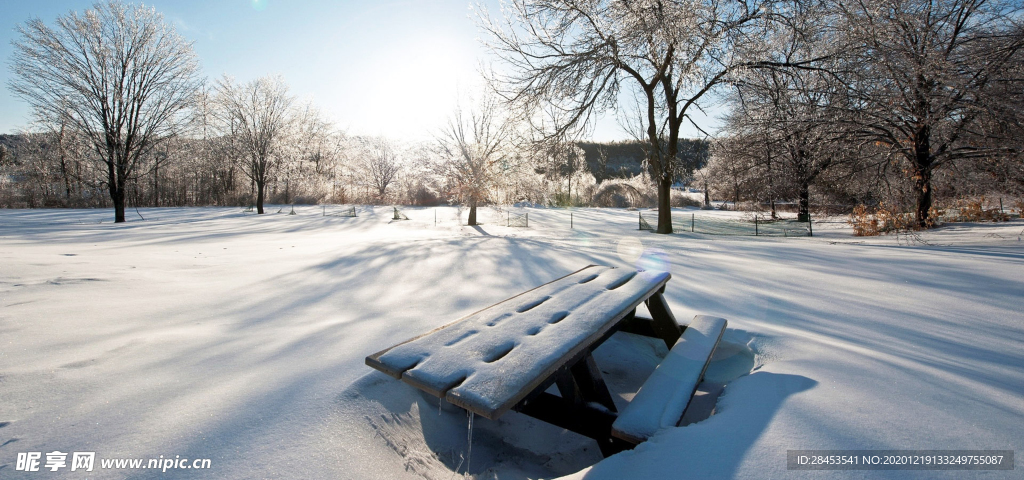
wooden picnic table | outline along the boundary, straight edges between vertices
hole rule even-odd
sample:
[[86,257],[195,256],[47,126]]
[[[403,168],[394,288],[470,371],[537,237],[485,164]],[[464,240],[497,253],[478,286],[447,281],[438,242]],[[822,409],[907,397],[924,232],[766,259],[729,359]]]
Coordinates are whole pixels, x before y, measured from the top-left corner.
[[[671,276],[668,272],[625,269],[591,265],[573,273],[469,315],[449,324],[367,357],[368,365],[434,396],[488,419],[495,419],[512,409],[598,440],[603,452],[609,454],[631,446],[609,435],[616,408],[591,353],[616,331],[627,331],[662,338],[670,348],[680,336],[680,329],[661,293]],[[641,319],[635,316],[635,308],[645,301],[653,318]],[[544,392],[555,383],[561,396]]]

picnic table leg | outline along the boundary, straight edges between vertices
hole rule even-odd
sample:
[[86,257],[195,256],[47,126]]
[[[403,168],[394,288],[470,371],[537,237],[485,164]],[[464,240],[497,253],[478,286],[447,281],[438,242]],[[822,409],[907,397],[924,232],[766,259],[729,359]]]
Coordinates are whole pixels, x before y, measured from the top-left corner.
[[532,399],[517,406],[516,411],[593,439],[597,442],[602,454],[606,457],[622,451],[633,448],[633,444],[611,436],[611,426],[617,414],[585,405],[574,405],[564,399],[545,392],[543,392]]
[[555,382],[562,399],[575,405],[581,405],[583,402],[583,395],[573,376],[569,372],[565,372],[558,375]]
[[611,426],[617,417],[616,408],[591,351],[586,351],[575,363],[563,368],[553,376],[553,382],[557,387],[561,396],[553,395],[544,391],[551,385],[551,380],[540,385],[536,391],[513,408],[516,411],[593,439],[598,443],[602,453],[606,457],[633,447],[630,443],[611,436]]
[[634,307],[633,311],[629,312],[617,326],[618,331],[644,336],[656,338],[662,338],[654,331],[653,324],[653,320],[649,318],[636,316],[636,310]]
[[605,407],[612,412],[617,412],[614,402],[598,367],[591,353],[587,353],[584,357],[571,368],[570,371],[583,400],[595,402]]
[[611,412],[617,412],[614,402],[600,371],[591,353],[588,353],[571,367],[568,371],[557,376],[555,382],[563,399],[577,406],[587,402],[593,402],[601,405]]
[[653,319],[652,325],[655,335],[664,340],[668,348],[672,348],[681,335],[681,330],[662,294],[658,292],[655,293],[645,301]]

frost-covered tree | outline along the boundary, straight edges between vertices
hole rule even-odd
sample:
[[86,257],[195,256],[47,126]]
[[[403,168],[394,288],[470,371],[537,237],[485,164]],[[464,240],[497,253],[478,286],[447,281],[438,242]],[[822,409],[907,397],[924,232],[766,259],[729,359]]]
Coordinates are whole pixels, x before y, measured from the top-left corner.
[[504,114],[497,98],[492,95],[485,95],[477,102],[470,102],[473,106],[467,111],[459,104],[448,118],[446,126],[436,135],[439,158],[434,171],[446,181],[452,198],[469,206],[468,225],[477,225],[477,205],[488,199],[490,192],[512,156],[508,144],[513,131],[512,124]]
[[919,227],[927,226],[933,201],[932,180],[936,173],[958,161],[1012,153],[1016,144],[985,142],[982,132],[987,117],[998,112],[1005,99],[988,93],[996,91],[995,84],[1012,84],[1017,91],[1022,86],[1018,75],[1006,75],[1008,65],[1020,62],[1024,38],[1021,22],[1024,6],[1015,0],[861,0],[838,3],[851,48],[847,50],[850,76],[846,86],[850,97],[847,120],[860,140],[887,147],[896,165],[888,171],[903,172],[914,193],[916,222]]
[[809,217],[810,189],[829,168],[839,162],[847,161],[849,156],[845,154],[853,145],[847,142],[848,132],[843,130],[843,122],[837,120],[837,108],[843,108],[841,87],[830,72],[814,71],[785,71],[760,69],[746,72],[737,82],[724,130],[734,138],[727,144],[733,160],[745,155],[755,160],[759,166],[750,173],[760,176],[765,188],[764,196],[772,205],[774,215],[774,200],[797,197],[799,218],[805,222]]
[[331,195],[331,185],[336,179],[338,169],[341,165],[346,140],[345,135],[337,130],[331,121],[310,101],[299,106],[294,113],[294,120],[285,144],[285,155],[288,159],[282,172],[289,192],[290,200],[306,202],[319,201]]
[[388,139],[381,137],[363,137],[358,140],[358,146],[355,154],[354,165],[357,171],[361,183],[372,192],[374,202],[383,203],[387,201],[389,192],[397,181],[401,166],[395,146]]
[[115,222],[124,222],[127,187],[145,156],[159,144],[173,135],[184,121],[183,112],[189,107],[192,95],[202,84],[197,75],[199,67],[190,42],[186,41],[151,8],[108,0],[82,13],[72,12],[57,18],[53,27],[36,18],[17,28],[19,36],[13,43],[11,91],[30,105],[38,116],[53,124],[68,126],[87,140],[96,156],[106,169],[102,182],[108,191],[115,210]]
[[[585,151],[575,143],[548,139],[550,140],[533,143],[530,153],[534,159],[534,170],[543,173],[547,179],[557,181],[558,185],[555,200],[555,205],[570,206],[581,204],[578,191],[580,187],[579,183],[588,169]],[[563,181],[565,185],[565,191],[561,193],[561,188]],[[576,189],[574,196],[574,185]]]
[[657,233],[671,233],[670,198],[671,186],[677,175],[680,134],[688,116],[737,70],[747,68],[785,67],[805,64],[808,60],[796,61],[773,52],[772,30],[787,25],[780,21],[799,5],[767,0],[733,2],[724,0],[587,0],[511,0],[506,6],[502,22],[485,16],[481,23],[490,36],[490,46],[508,66],[510,73],[498,79],[502,94],[529,119],[537,109],[562,113],[553,136],[564,136],[569,131],[585,129],[599,110],[617,107],[622,91],[636,99],[635,129],[648,144],[648,166],[658,190],[659,219]]
[[225,77],[217,83],[218,112],[224,133],[232,138],[238,154],[246,159],[245,175],[255,184],[256,190],[255,204],[259,215],[264,213],[263,205],[268,184],[285,159],[283,150],[293,118],[293,97],[289,95],[287,86],[280,77],[263,77],[242,85],[235,84],[230,78]]

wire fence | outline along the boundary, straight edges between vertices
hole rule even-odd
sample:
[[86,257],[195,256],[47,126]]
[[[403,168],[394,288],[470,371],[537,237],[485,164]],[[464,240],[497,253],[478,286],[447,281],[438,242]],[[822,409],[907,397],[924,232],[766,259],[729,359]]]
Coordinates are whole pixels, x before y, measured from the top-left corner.
[[507,214],[507,227],[529,228],[529,213],[517,214],[513,214],[509,211]]
[[[357,217],[355,206],[347,205],[324,205],[322,208],[322,215],[326,217],[328,216],[345,217]],[[396,213],[397,215],[397,208]]]
[[[771,219],[765,216],[726,217],[678,212],[672,212],[673,232],[680,233],[696,233],[712,235],[743,236],[802,237],[813,235],[813,224],[792,219]],[[274,205],[268,213],[295,215],[307,215],[314,212],[324,217],[361,217],[385,219],[390,222],[399,221],[436,226],[466,225],[467,209],[455,207],[413,207],[401,208],[391,205],[390,210],[374,213],[374,207],[365,208],[352,205],[330,205],[308,206]],[[562,209],[541,209],[535,212],[528,212],[523,209],[493,207],[478,210],[478,219],[480,225],[494,225],[517,228],[536,228],[541,230],[588,229],[617,217],[623,220],[618,214],[593,218],[582,212],[575,212]],[[633,212],[623,212],[633,216],[633,224],[638,230],[657,231],[657,211],[639,211]],[[536,226],[531,217],[531,213],[537,213]]]
[[[648,220],[643,217],[642,213],[638,212],[638,218],[639,230],[655,231],[655,229]],[[654,221],[656,225],[657,223],[656,218]]]
[[687,218],[673,217],[673,229],[678,232],[687,232],[717,235],[756,236],[800,237],[813,235],[813,226],[811,222],[801,222],[794,220],[780,219],[774,220],[757,216],[750,219],[737,218],[733,219],[719,218],[692,214]]

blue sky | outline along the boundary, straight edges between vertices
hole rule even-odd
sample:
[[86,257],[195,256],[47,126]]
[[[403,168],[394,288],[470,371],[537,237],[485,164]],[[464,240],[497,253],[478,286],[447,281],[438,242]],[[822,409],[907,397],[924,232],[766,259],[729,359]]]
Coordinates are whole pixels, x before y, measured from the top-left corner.
[[[145,3],[154,7],[187,39],[192,40],[204,74],[212,80],[226,74],[245,82],[263,75],[280,74],[299,99],[310,99],[346,131],[353,134],[381,134],[397,138],[428,139],[454,107],[459,91],[471,91],[478,82],[477,65],[487,58],[467,0],[378,1],[192,0],[153,0]],[[29,107],[8,92],[9,63],[16,26],[36,16],[50,25],[56,17],[72,10],[82,11],[92,6],[92,0],[0,0],[0,133],[8,133],[28,124]],[[611,115],[601,121],[593,135],[598,141],[628,138]],[[498,12],[498,0],[482,1],[491,12]]]

